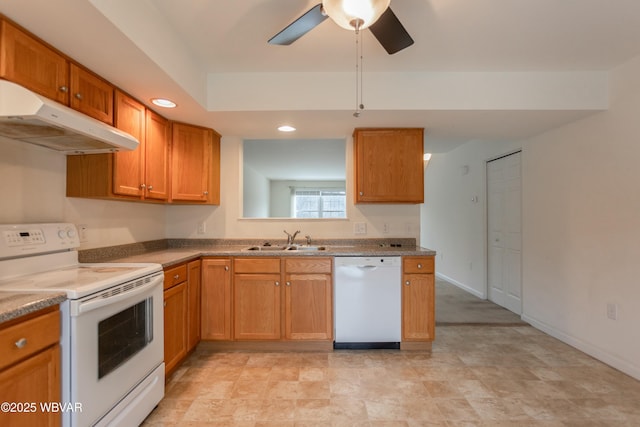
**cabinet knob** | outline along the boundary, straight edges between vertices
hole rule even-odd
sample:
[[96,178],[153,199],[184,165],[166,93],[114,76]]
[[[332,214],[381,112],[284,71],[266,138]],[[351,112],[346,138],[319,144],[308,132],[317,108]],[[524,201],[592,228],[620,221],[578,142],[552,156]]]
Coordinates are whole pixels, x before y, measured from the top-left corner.
[[286,284],[286,286],[291,286],[291,282],[289,281],[287,281]]
[[146,187],[146,185],[144,184],[140,184],[139,188],[142,190],[144,190]]
[[363,192],[361,190],[359,193],[360,196],[363,196]]
[[75,96],[78,100],[82,100],[83,96],[79,93],[76,93]]
[[409,286],[410,285],[410,281],[408,280],[406,280],[405,283],[406,286]]
[[177,274],[173,276],[174,280],[178,280],[180,276],[178,275],[180,274]]
[[64,86],[60,86],[59,89],[60,92],[67,93],[68,91],[68,87],[63,85]]
[[153,186],[151,185],[147,187],[149,188],[148,189],[149,191],[153,190]]
[[275,286],[279,286],[280,285],[279,281],[276,281],[275,284]]
[[22,338],[15,342],[15,346],[20,349],[24,348],[27,344],[27,340],[26,338]]
[[422,264],[420,263],[418,263],[417,266],[418,269],[421,269],[422,268]]
[[208,191],[204,191],[203,195],[204,194],[206,196],[210,193]]
[[225,266],[224,269],[225,271],[229,271],[229,266]]

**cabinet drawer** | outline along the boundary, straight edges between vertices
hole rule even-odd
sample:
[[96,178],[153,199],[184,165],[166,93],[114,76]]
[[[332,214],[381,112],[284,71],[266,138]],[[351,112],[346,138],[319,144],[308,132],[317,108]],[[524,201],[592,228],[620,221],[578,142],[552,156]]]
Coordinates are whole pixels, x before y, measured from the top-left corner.
[[403,257],[403,273],[434,273],[434,256],[426,256],[424,257]]
[[32,355],[46,348],[59,342],[60,332],[60,311],[56,310],[0,330],[0,370],[16,362]]
[[288,273],[332,273],[332,263],[331,258],[299,258],[285,258],[285,271]]
[[256,257],[254,258],[238,258],[234,259],[234,273],[280,273],[280,258],[266,258]]
[[187,280],[187,268],[186,264],[182,265],[165,270],[164,275],[164,290],[168,289],[175,285]]

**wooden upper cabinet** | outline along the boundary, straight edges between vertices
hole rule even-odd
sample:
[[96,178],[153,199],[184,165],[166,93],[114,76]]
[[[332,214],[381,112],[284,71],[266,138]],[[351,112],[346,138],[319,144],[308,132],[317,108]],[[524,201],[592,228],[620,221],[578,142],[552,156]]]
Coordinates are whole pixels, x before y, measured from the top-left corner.
[[130,151],[125,151],[114,153],[113,172],[113,190],[114,194],[127,196],[142,197],[144,194],[144,172],[146,124],[145,114],[146,110],[145,106],[120,91],[116,91],[115,100],[116,111],[115,118],[115,127],[123,131],[128,133],[140,141],[140,145],[137,149]]
[[146,110],[146,117],[145,160],[145,171],[144,175],[145,191],[145,198],[150,199],[167,201],[169,199],[170,187],[170,122],[165,118],[150,110]]
[[41,95],[70,107],[87,115],[110,125],[114,125],[114,87],[99,76],[83,68],[55,49],[7,20],[3,18],[0,22],[1,28],[0,41],[0,77],[21,85]]
[[64,56],[36,38],[29,35],[6,20],[0,21],[1,28],[0,41],[0,77],[17,83],[41,95],[68,106],[69,98],[69,61]]
[[411,203],[416,204],[424,202],[423,136],[424,132],[422,128],[363,128],[354,130],[355,186],[355,203]]
[[70,88],[71,92],[70,101],[70,107],[87,115],[110,125],[114,125],[114,96],[115,88],[110,84],[96,75],[72,63],[70,66]]
[[219,136],[211,129],[180,123],[172,123],[172,146],[171,153],[172,159],[171,163],[172,171],[171,202],[199,202],[213,204],[219,204],[219,153],[220,147]]

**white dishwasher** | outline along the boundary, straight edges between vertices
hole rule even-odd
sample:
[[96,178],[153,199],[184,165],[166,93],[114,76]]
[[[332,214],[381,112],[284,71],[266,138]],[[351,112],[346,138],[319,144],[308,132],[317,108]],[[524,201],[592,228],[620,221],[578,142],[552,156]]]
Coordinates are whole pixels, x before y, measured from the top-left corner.
[[334,299],[335,349],[367,349],[400,348],[401,334],[401,257],[335,257]]

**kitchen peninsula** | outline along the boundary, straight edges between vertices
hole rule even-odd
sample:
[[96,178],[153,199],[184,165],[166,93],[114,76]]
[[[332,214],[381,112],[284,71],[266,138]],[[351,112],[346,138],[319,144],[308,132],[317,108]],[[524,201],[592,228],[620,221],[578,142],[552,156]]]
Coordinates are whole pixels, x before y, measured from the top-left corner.
[[172,239],[80,251],[81,262],[149,262],[161,264],[165,272],[165,360],[168,375],[174,371],[198,343],[217,349],[256,349],[274,351],[332,350],[334,337],[334,257],[401,257],[402,271],[397,288],[401,292],[402,318],[402,350],[430,350],[434,335],[434,251],[416,245],[415,239],[408,238],[388,239],[315,239],[312,245],[287,245],[286,241],[273,240],[268,242],[252,239]]

